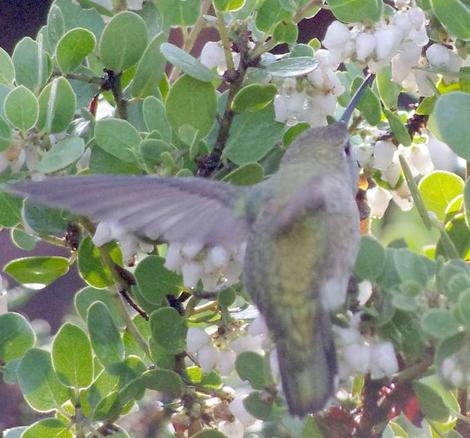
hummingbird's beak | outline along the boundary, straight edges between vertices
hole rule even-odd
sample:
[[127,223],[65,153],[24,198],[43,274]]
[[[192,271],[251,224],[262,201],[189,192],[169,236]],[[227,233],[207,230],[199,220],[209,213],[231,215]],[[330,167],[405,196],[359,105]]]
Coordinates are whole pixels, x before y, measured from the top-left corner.
[[375,78],[375,74],[369,73],[364,80],[360,86],[356,91],[340,119],[339,122],[343,123],[347,125],[352,114],[355,108],[362,96],[367,87],[370,86]]

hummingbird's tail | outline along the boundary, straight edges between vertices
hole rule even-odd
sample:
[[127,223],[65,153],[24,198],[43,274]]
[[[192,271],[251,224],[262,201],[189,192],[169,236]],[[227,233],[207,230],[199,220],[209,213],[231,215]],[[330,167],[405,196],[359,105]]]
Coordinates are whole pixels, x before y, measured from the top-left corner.
[[295,416],[302,417],[309,413],[315,412],[323,408],[328,400],[333,395],[334,385],[334,379],[337,369],[335,349],[332,337],[331,324],[328,315],[322,313],[317,319],[318,323],[314,335],[315,342],[306,349],[299,351],[298,346],[285,338],[279,340],[276,344],[283,390],[288,404],[290,414]]

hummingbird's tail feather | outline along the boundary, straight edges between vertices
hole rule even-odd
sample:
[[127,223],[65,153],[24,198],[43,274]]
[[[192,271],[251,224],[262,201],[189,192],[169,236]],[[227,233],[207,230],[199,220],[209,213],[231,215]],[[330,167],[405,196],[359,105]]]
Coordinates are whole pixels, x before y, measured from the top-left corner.
[[316,319],[320,322],[315,331],[315,342],[306,349],[299,351],[298,346],[287,339],[283,339],[276,343],[280,371],[283,389],[287,402],[290,414],[295,416],[302,417],[309,413],[315,412],[322,409],[333,394],[334,386],[334,378],[337,371],[336,356],[328,314]]

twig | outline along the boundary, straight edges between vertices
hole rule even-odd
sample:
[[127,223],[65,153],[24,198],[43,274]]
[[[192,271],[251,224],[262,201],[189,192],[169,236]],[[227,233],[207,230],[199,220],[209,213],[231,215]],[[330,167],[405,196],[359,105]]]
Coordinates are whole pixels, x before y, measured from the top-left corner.
[[149,320],[149,315],[131,298],[127,290],[125,289],[120,289],[119,291],[124,300],[140,315],[147,321]]
[[117,74],[111,70],[105,70],[107,76],[106,81],[102,88],[106,90],[110,90],[113,95],[116,105],[117,111],[119,118],[127,120],[127,100],[123,97],[121,83],[121,79],[122,73]]
[[[115,283],[115,291],[114,296],[118,298],[118,309],[125,322],[127,330],[131,333],[146,354],[150,356],[150,351],[147,342],[136,327],[125,307],[120,291],[122,289],[126,290],[129,286],[128,282],[122,278],[117,269],[115,264],[111,258],[106,245],[101,245],[98,249],[102,263],[108,268]],[[87,219],[83,218],[81,221],[84,227],[90,235],[94,234],[94,225]]]
[[249,42],[247,28],[242,28],[239,34],[240,38],[239,44],[240,50],[240,62],[237,70],[233,70],[231,74],[228,70],[225,75],[226,79],[230,84],[227,101],[215,143],[211,153],[205,157],[201,157],[198,161],[198,168],[197,175],[204,177],[210,177],[219,167],[221,157],[227,140],[234,115],[232,108],[232,103],[235,96],[242,87],[247,68],[251,64],[248,44]]
[[224,52],[229,77],[234,77],[235,72],[235,68],[232,54],[231,49],[231,44],[229,38],[227,29],[225,25],[224,15],[221,11],[216,11],[217,22],[217,26],[218,30],[221,40]]

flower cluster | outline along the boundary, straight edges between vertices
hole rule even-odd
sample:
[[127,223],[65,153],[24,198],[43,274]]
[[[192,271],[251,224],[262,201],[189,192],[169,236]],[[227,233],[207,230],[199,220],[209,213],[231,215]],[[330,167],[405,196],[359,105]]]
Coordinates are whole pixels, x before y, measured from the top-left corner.
[[323,126],[327,124],[326,116],[334,114],[336,107],[336,101],[337,97],[344,93],[345,89],[335,72],[339,64],[331,55],[328,50],[321,49],[316,51],[314,56],[318,62],[318,67],[313,71],[304,77],[294,78],[287,78],[281,85],[279,94],[274,98],[275,119],[280,122],[292,125],[298,122],[308,122],[312,127],[319,126]]
[[358,329],[359,321],[358,317],[353,317],[351,323],[350,327],[346,328],[336,326],[332,327],[337,337],[338,367],[339,369],[338,374],[341,379],[347,379],[355,375],[366,374],[370,373],[372,379],[378,379],[392,375],[398,371],[398,364],[395,351],[392,343],[388,341],[378,341],[372,338],[363,336]]
[[262,352],[264,346],[269,340],[267,328],[261,316],[258,316],[248,328],[246,331],[236,327],[232,330],[226,331],[222,335],[217,332],[210,336],[206,331],[199,327],[189,327],[187,334],[187,347],[189,352],[195,355],[203,372],[210,372],[216,367],[222,375],[228,375],[233,371],[236,357],[239,354],[246,351],[255,351]]
[[421,57],[421,50],[429,41],[425,27],[426,21],[424,13],[421,8],[416,7],[405,10],[400,10],[390,17],[386,17],[373,26],[358,24],[351,28],[336,20],[329,26],[322,44],[329,50],[331,55],[338,63],[350,60],[357,61],[368,67],[373,72],[377,73],[385,66],[392,65],[392,79],[398,83],[404,83],[412,73],[412,68],[418,65]]
[[221,246],[215,246],[207,248],[200,242],[191,242],[183,245],[176,243],[170,243],[167,250],[165,266],[167,269],[175,271],[182,274],[184,285],[189,288],[197,287],[197,283],[201,280],[204,290],[209,291],[214,291],[221,287],[227,287],[238,282],[240,274],[242,270],[244,256],[246,245],[245,243],[233,248],[225,248]]
[[389,204],[389,200],[393,199],[400,208],[405,211],[411,209],[412,205],[411,195],[405,180],[400,179],[401,173],[401,167],[398,158],[400,154],[406,159],[408,163],[413,176],[424,175],[432,171],[434,167],[427,145],[424,143],[415,143],[408,147],[405,147],[401,145],[397,148],[392,142],[384,140],[380,140],[372,147],[363,147],[360,154],[359,160],[362,167],[370,168],[379,171],[381,180],[388,184],[394,190],[390,191],[378,186],[372,188],[367,191],[367,196],[368,202],[371,208],[371,216],[376,217],[382,217]]
[[443,378],[453,387],[468,387],[470,384],[470,345],[466,345],[456,353],[444,359],[441,365],[441,373]]

